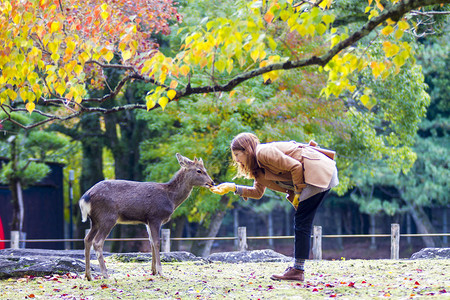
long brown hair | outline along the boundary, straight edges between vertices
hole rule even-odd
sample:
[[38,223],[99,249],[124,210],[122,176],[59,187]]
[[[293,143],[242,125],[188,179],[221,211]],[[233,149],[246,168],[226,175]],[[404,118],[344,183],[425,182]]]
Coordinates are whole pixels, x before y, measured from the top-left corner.
[[[256,155],[256,147],[260,142],[257,136],[251,133],[244,132],[239,134],[232,140],[230,148],[231,148],[232,156],[234,161],[237,166],[238,172],[238,176],[242,176],[246,178],[255,179],[256,175],[260,168],[257,162]],[[239,163],[237,162],[233,151],[245,151],[247,159],[245,163]]]

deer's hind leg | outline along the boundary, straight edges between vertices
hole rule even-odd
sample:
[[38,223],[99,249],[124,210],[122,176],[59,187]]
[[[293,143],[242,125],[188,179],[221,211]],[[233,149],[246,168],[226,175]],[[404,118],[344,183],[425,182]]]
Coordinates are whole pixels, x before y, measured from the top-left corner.
[[93,242],[93,246],[97,256],[100,268],[100,270],[104,278],[107,279],[108,277],[107,270],[104,259],[103,252],[103,248],[104,242],[107,237],[116,223],[116,221],[112,219],[110,220],[102,220],[101,225],[99,225],[99,228],[94,238]]
[[92,279],[90,265],[90,250],[92,246],[94,238],[98,231],[98,228],[96,223],[94,223],[91,219],[91,228],[88,233],[85,237],[84,241],[85,249],[85,273],[87,280],[91,281]]
[[152,250],[152,273],[153,275],[157,275],[157,274],[162,276],[162,270],[160,258],[160,239],[159,235],[160,225],[150,224],[150,222],[147,226],[147,229]]

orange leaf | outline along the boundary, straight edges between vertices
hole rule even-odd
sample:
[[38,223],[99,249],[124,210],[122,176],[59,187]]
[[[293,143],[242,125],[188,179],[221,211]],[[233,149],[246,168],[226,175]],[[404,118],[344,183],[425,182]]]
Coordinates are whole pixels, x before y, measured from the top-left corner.
[[174,89],[178,86],[178,82],[174,80],[172,80],[170,84],[170,88],[173,89]]
[[264,19],[265,21],[270,24],[272,21],[274,17],[274,15],[270,10],[265,14]]

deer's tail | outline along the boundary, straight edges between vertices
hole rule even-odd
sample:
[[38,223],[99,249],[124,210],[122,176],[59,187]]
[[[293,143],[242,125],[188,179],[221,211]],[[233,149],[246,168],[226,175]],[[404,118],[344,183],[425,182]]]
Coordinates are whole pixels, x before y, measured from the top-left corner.
[[82,216],[82,222],[86,222],[91,209],[91,204],[89,200],[89,194],[88,196],[86,192],[81,198],[79,202],[79,204]]

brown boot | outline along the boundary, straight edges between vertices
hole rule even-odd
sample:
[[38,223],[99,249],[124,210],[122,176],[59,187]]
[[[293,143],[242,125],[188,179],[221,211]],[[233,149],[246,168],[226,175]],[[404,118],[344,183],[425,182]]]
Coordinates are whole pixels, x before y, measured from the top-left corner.
[[288,267],[282,275],[275,275],[275,274],[270,277],[273,280],[287,280],[300,281],[304,281],[304,271],[296,269],[293,267]]

